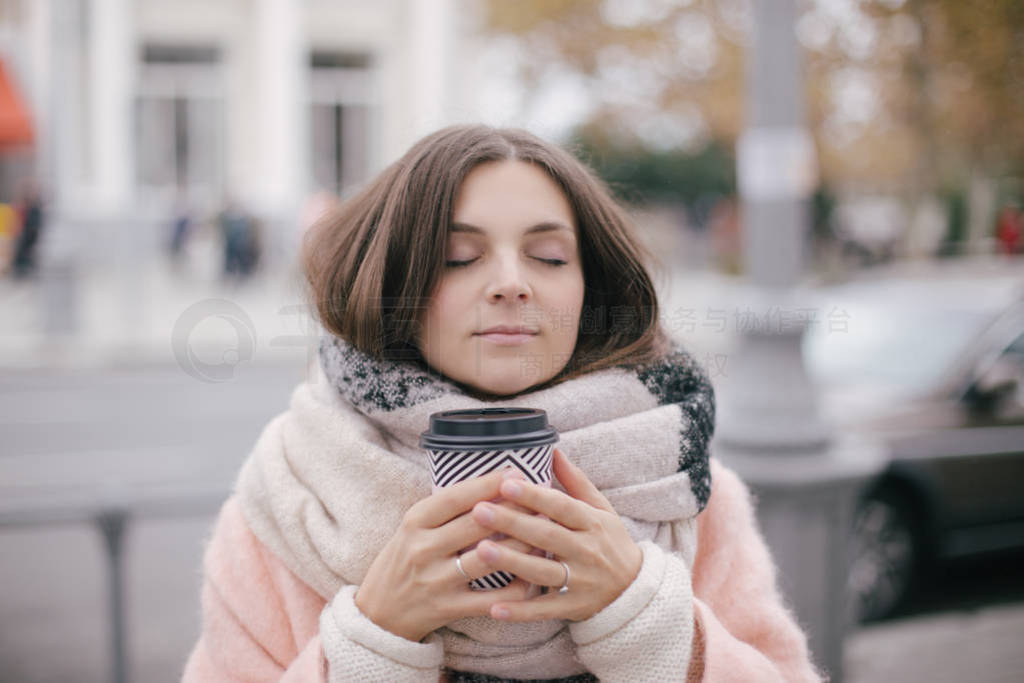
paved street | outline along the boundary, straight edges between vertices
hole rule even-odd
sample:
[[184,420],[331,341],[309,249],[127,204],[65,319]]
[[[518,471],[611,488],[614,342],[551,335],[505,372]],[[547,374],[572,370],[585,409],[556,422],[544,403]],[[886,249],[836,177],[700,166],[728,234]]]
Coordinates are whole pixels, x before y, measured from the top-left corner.
[[920,616],[876,625],[853,634],[846,643],[846,665],[849,683],[927,682],[932,683],[1019,683],[1024,677],[1024,603],[991,606],[974,611],[960,611]]

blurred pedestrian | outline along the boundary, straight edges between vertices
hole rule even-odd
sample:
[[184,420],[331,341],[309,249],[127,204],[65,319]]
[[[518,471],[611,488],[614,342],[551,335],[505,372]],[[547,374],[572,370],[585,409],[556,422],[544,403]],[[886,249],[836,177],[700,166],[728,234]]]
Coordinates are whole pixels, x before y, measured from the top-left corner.
[[39,240],[43,227],[44,218],[41,195],[37,186],[34,181],[28,180],[23,183],[21,195],[16,206],[16,210],[19,216],[20,227],[16,238],[12,266],[14,276],[19,279],[30,277],[34,274],[37,268],[37,252]]
[[248,224],[246,232],[246,236],[243,247],[243,274],[247,277],[253,275],[260,265],[263,255],[263,229],[262,222],[254,216],[250,214],[248,217]]
[[185,255],[187,244],[193,228],[193,215],[187,199],[179,198],[175,205],[171,223],[170,236],[168,243],[168,251],[172,266],[176,269],[180,267]]
[[1015,254],[1021,251],[1022,229],[1024,218],[1020,209],[1009,204],[1003,208],[999,215],[997,222],[997,244],[1000,252],[1006,254]]
[[218,223],[223,241],[224,253],[223,275],[227,278],[243,279],[250,275],[258,262],[260,254],[260,244],[258,229],[252,216],[234,198],[229,198],[218,216]]
[[708,220],[708,231],[712,255],[716,268],[731,274],[741,273],[743,269],[742,238],[742,224],[739,218],[739,211],[735,197],[725,197],[720,199],[713,205]]
[[0,203],[0,275],[4,274],[9,268],[12,256],[14,242],[18,231],[20,219],[19,214],[12,205],[5,203]]

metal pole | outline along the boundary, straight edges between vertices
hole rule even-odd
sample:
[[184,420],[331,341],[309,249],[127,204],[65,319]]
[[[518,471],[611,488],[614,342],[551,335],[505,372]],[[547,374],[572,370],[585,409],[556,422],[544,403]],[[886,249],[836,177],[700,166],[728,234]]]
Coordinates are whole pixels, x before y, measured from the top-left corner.
[[129,513],[115,509],[102,512],[96,519],[96,523],[104,539],[106,552],[108,583],[108,613],[111,626],[111,651],[112,679],[113,683],[127,683],[126,638],[124,600],[123,559],[123,539]]
[[834,433],[820,416],[816,391],[803,362],[801,340],[808,321],[800,312],[816,309],[814,299],[801,289],[807,231],[807,200],[817,181],[813,143],[804,126],[800,50],[795,33],[796,15],[795,0],[757,0],[754,4],[754,39],[749,56],[749,123],[737,146],[739,188],[744,209],[744,251],[747,279],[747,308],[756,312],[759,324],[742,335],[727,377],[722,379],[720,409],[712,452],[741,476],[755,494],[759,522],[779,570],[780,589],[806,632],[815,661],[835,683],[842,682],[843,642],[848,622],[846,591],[846,549],[855,494],[866,478],[879,469],[883,457],[877,444]]

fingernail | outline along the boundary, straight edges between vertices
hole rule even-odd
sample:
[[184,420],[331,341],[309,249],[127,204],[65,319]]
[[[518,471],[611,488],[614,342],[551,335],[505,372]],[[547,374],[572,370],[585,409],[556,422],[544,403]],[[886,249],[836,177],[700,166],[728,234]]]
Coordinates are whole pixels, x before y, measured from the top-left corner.
[[497,606],[492,609],[492,614],[493,618],[498,619],[507,619],[510,615],[510,611],[505,607],[501,606]]
[[477,520],[483,523],[488,524],[494,521],[495,515],[494,510],[489,506],[485,504],[478,504],[474,509]]
[[496,561],[498,557],[498,553],[497,548],[489,544],[483,543],[478,546],[478,553],[483,560],[488,563]]
[[514,467],[509,467],[503,471],[502,476],[504,480],[511,479],[519,479],[523,478],[523,474],[518,468]]
[[523,490],[522,484],[516,481],[510,481],[503,483],[501,491],[506,496],[512,498],[518,497],[522,494]]

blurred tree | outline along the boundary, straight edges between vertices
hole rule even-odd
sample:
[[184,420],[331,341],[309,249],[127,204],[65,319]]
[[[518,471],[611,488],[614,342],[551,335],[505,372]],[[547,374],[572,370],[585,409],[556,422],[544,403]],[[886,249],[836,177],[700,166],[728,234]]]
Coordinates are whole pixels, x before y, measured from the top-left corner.
[[516,36],[524,46],[520,75],[529,90],[535,91],[548,71],[567,67],[582,77],[591,91],[598,96],[598,104],[587,123],[588,137],[595,143],[653,149],[700,149],[708,139],[734,141],[741,129],[743,57],[747,32],[738,0],[526,0],[520,2],[484,0],[486,28],[491,32]]
[[[902,194],[912,201],[978,175],[993,177],[1024,172],[1024,0],[848,0],[844,2],[804,0],[795,33],[805,48],[808,123],[816,139],[823,182],[834,187]],[[746,46],[752,28],[748,0],[483,0],[488,31],[517,37],[523,44],[520,72],[528,91],[537,91],[549,69],[567,68],[581,76],[596,102],[582,128],[589,147],[652,153],[651,168],[663,162],[666,151],[698,153],[713,139],[730,150],[742,128]]]
[[907,161],[914,190],[931,192],[951,184],[962,184],[969,175],[1000,176],[1024,171],[1024,4],[1018,0],[978,0],[968,3],[955,0],[875,0],[865,5],[873,21],[889,36],[873,53],[868,64],[876,76],[886,117],[911,155]]
[[[588,128],[582,128],[570,144],[576,153],[591,165],[621,199],[631,203],[659,202],[664,203],[684,203],[692,210],[712,204],[718,199],[735,195],[735,163],[732,151],[715,142],[711,142],[697,152],[670,149],[653,151],[635,147],[610,144],[596,135],[589,134]],[[703,223],[707,216],[692,216],[697,224]]]

